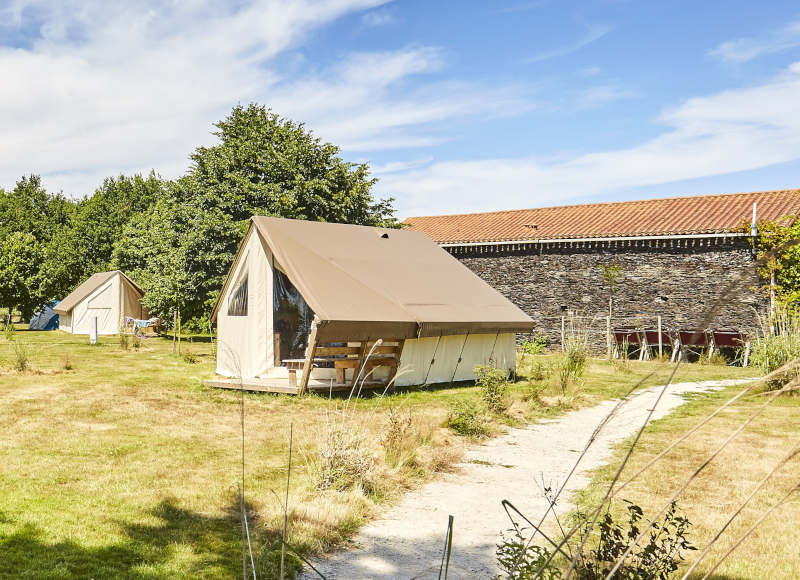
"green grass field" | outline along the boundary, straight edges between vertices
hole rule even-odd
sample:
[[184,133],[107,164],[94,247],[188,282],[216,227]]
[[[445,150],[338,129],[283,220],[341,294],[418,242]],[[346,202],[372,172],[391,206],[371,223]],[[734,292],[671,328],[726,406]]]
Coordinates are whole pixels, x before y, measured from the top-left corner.
[[[122,350],[118,337],[103,338],[93,347],[86,338],[63,333],[16,331],[13,340],[0,336],[0,578],[229,578],[241,573],[241,532],[237,486],[241,470],[240,394],[204,387],[214,368],[209,342],[183,343],[183,349],[197,354],[198,363],[173,354],[169,339],[147,338],[139,350]],[[342,406],[342,399],[245,394],[246,497],[261,578],[275,577],[281,521],[280,500],[285,485],[289,424],[294,423],[294,463],[290,497],[291,543],[304,553],[325,551],[349,536],[388,501],[455,462],[465,441],[442,427],[450,403],[459,398],[479,397],[477,387],[460,385],[452,388],[414,388],[385,397],[368,396],[357,405],[350,421],[363,435],[376,459],[376,483],[371,490],[316,491],[312,475],[315,453],[326,425]],[[498,430],[504,422],[532,420],[619,395],[652,372],[646,384],[657,384],[670,373],[666,363],[634,363],[623,373],[605,361],[591,361],[582,383],[564,394],[554,385],[547,383],[538,402],[524,402],[530,386],[524,379],[511,387],[511,419],[494,421]],[[393,467],[384,460],[380,442],[390,409],[402,409],[414,422],[414,459]],[[710,365],[682,365],[677,381],[752,376],[751,370]],[[19,345],[29,348],[31,369],[23,372],[12,369]],[[533,359],[520,364],[523,379]]]
[[[687,536],[701,551],[760,482],[779,461],[800,445],[800,396],[783,396],[776,399],[693,480],[677,501],[684,514],[693,524]],[[645,510],[645,516],[656,514],[681,485],[767,398],[756,393],[737,402],[714,418],[622,490],[619,497],[635,502]],[[745,542],[724,561],[710,578],[717,580],[800,579],[800,525],[800,493],[795,493],[794,497],[766,519]],[[695,398],[668,416],[651,424],[645,431],[620,479],[624,483],[650,460],[741,390],[743,386],[729,388]],[[773,475],[726,531],[690,577],[699,580],[756,520],[794,486],[800,484],[800,457],[796,457]],[[620,445],[613,462],[596,472],[593,482],[580,496],[579,506],[588,511],[599,503],[630,444],[630,440]],[[699,555],[699,551],[687,553],[687,564],[676,577],[681,577]]]

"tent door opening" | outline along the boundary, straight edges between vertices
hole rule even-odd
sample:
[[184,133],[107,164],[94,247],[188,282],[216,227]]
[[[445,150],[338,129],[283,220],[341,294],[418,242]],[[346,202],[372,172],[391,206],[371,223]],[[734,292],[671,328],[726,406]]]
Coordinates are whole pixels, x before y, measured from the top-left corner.
[[273,331],[276,366],[286,366],[285,361],[305,358],[307,345],[314,314],[302,296],[286,275],[277,268],[273,268]]

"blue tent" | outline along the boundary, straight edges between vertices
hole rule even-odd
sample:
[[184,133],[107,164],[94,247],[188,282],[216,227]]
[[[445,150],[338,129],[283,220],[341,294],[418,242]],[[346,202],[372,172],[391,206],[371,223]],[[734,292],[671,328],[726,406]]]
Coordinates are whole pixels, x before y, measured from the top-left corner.
[[50,330],[57,330],[59,323],[59,315],[49,306],[44,306],[43,308],[34,314],[30,321],[29,328],[31,330],[39,330],[43,331]]

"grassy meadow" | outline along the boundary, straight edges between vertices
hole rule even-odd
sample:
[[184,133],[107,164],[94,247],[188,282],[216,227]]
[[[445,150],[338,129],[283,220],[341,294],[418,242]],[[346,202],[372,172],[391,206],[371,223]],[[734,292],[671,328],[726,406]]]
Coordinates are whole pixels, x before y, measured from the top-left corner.
[[[0,338],[0,578],[229,578],[241,573],[241,525],[237,485],[241,477],[242,432],[239,393],[208,388],[201,381],[214,375],[211,344],[203,338],[181,344],[186,357],[173,354],[170,339],[146,338],[140,348],[124,348],[118,337],[104,337],[92,347],[87,338],[58,332],[30,332],[21,328]],[[418,387],[382,397],[367,395],[342,416],[344,397],[245,394],[246,501],[260,579],[277,577],[290,422],[294,428],[294,456],[289,498],[290,544],[300,553],[320,553],[342,542],[402,492],[452,467],[469,441],[444,427],[450,405],[457,400],[478,400],[478,387],[458,384],[452,388]],[[490,419],[492,431],[619,396],[647,376],[646,385],[660,384],[672,368],[663,362],[629,362],[625,367],[591,359],[581,381],[563,391],[548,371],[556,356],[525,356],[520,362],[520,380],[510,387],[508,414]],[[336,427],[346,427],[369,464],[361,485],[319,490],[319,456]],[[766,424],[746,437],[751,447],[740,449],[737,472],[743,480],[752,477],[742,463],[766,464],[760,436],[777,437],[776,427]],[[676,381],[754,376],[753,370],[698,364],[681,366]],[[700,410],[698,402],[655,427],[641,453],[655,448],[666,437],[658,432]],[[15,370],[18,355],[28,353],[28,370]],[[716,492],[724,499],[731,493],[722,485]],[[290,554],[289,568],[296,568],[300,561]]]
[[[680,510],[693,523],[687,537],[700,550],[687,553],[686,564],[676,577],[680,578],[716,534],[767,474],[800,443],[800,396],[781,396],[776,399],[697,476],[677,499]],[[632,501],[643,508],[645,517],[652,517],[703,462],[768,399],[762,393],[744,397],[726,409],[676,447],[622,490],[617,497]],[[709,577],[715,580],[800,579],[800,525],[800,492],[796,494],[764,520],[747,539]],[[654,457],[743,389],[740,385],[694,398],[668,416],[652,423],[645,431],[619,481],[626,482]],[[800,457],[796,457],[775,472],[715,544],[689,578],[700,580],[764,512],[800,483]],[[633,439],[619,445],[614,461],[596,472],[592,483],[580,496],[578,505],[587,512],[599,503]],[[623,505],[616,501],[615,510],[619,514]]]

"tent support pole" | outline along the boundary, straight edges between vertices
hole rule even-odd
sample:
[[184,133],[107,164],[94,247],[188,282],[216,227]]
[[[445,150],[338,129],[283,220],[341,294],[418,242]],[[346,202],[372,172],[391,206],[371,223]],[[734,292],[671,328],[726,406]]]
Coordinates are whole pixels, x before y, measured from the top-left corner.
[[317,327],[314,323],[309,338],[309,344],[307,354],[304,363],[302,376],[298,392],[299,395],[304,395],[307,389],[314,358],[316,353],[317,343]]
[[433,354],[424,379],[423,384],[427,384],[427,382],[431,368],[435,362],[436,352],[437,354],[439,344],[443,335],[440,334],[437,340]]
[[467,331],[464,342],[462,345],[461,350],[452,374],[450,384],[452,386],[459,365],[462,359],[463,352],[467,341],[470,334]]

